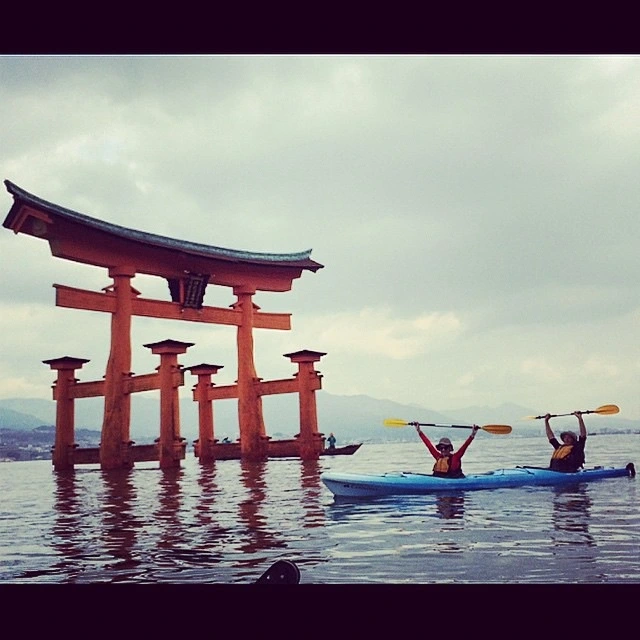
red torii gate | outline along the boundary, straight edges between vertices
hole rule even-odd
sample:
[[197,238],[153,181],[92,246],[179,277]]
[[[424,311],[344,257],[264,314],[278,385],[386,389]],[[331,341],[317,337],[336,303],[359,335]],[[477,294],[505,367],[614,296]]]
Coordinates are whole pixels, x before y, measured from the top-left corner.
[[[126,394],[157,389],[160,393],[160,434],[155,445],[139,445],[135,447],[132,440],[124,440],[119,443],[120,467],[129,468],[139,461],[158,460],[161,468],[178,467],[185,457],[186,443],[180,432],[180,422],[178,388],[184,384],[184,372],[178,364],[177,356],[194,344],[171,340],[143,345],[151,349],[152,353],[160,355],[160,363],[156,373],[127,377],[124,386]],[[42,361],[58,372],[57,379],[53,387],[53,396],[56,401],[56,435],[52,459],[55,470],[71,469],[76,464],[102,462],[102,447],[78,449],[74,441],[75,412],[74,401],[79,398],[105,396],[105,380],[79,382],[75,376],[75,371],[83,366],[88,360],[65,356],[65,357]]]
[[[299,393],[299,415],[300,433],[296,435],[297,439],[268,442],[269,455],[274,457],[299,456],[304,459],[315,458],[323,448],[322,437],[318,429],[315,391],[321,389],[321,376],[314,368],[313,363],[319,361],[326,353],[305,350],[283,355],[298,365],[298,371],[292,378],[276,380],[255,382],[255,388],[258,396],[287,393]],[[217,373],[222,366],[203,363],[189,368],[190,372],[199,378],[193,389],[193,399],[199,403],[199,437],[195,444],[196,454],[203,463],[211,460],[237,457],[237,446],[232,443],[216,446],[214,435],[214,421],[213,400],[238,398],[239,388],[237,384],[232,385],[216,386],[211,382],[211,376]],[[269,437],[265,435],[262,440],[268,441]]]
[[[54,257],[106,268],[113,282],[100,293],[55,284],[57,306],[111,313],[111,345],[104,381],[100,383],[105,400],[99,463],[103,469],[130,467],[130,397],[133,374],[131,370],[131,324],[133,315],[237,326],[238,374],[234,392],[237,398],[241,457],[249,459],[263,459],[269,455],[268,444],[262,412],[261,396],[267,393],[282,393],[294,390],[282,381],[263,382],[257,375],[254,362],[253,328],[290,330],[290,314],[263,313],[252,301],[256,291],[284,292],[292,289],[292,282],[306,270],[315,272],[324,266],[310,259],[311,250],[289,254],[253,253],[177,240],[108,223],[46,201],[5,180],[5,186],[15,200],[3,224],[5,228],[46,240]],[[144,299],[130,284],[137,273],[162,277],[168,282],[171,301]],[[317,432],[314,389],[301,386],[301,436]],[[238,300],[228,309],[202,305],[207,284],[230,287]],[[66,358],[44,361],[59,371],[57,398],[62,399],[62,389],[73,386],[62,372],[87,360]],[[301,457],[318,456],[320,438],[315,436],[299,448]],[[58,414],[63,432],[73,431],[73,416],[58,406]],[[320,376],[313,372],[316,388],[320,388]],[[161,425],[172,420],[162,413]],[[304,384],[300,366],[298,383]],[[175,410],[162,405],[162,412]],[[158,343],[147,347],[165,348]],[[323,355],[318,352],[297,352],[302,353]]]

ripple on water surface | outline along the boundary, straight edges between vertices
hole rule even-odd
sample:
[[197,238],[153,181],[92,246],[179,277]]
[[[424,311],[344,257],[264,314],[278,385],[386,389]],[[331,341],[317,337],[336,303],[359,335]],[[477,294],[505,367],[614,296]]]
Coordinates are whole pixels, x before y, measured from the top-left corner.
[[[192,458],[184,459],[182,469],[163,473],[151,462],[124,473],[102,473],[98,467],[81,467],[71,474],[55,474],[47,461],[0,464],[1,501],[0,581],[7,583],[81,583],[120,582],[143,583],[251,583],[276,560],[284,557],[298,563],[303,583],[582,583],[640,582],[640,512],[636,479],[612,479],[571,487],[531,487],[346,502],[335,500],[319,478],[327,470],[369,472],[408,470],[428,472],[431,461],[422,444],[364,445],[357,454],[304,463],[298,460],[274,460],[258,464],[224,461],[203,468]],[[507,439],[480,435],[465,457],[466,473],[487,471],[498,466],[512,466],[513,446]],[[612,457],[598,460],[599,465],[619,464],[622,459],[640,461],[640,437],[629,435],[606,440]],[[519,438],[518,454],[531,465],[543,465],[548,453],[538,438]],[[594,463],[597,455],[593,444],[589,454]]]

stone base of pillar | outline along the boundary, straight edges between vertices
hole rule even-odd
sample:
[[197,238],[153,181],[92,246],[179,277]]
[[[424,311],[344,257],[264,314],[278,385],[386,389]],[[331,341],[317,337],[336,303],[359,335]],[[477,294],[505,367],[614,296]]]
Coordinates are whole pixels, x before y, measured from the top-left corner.
[[215,450],[215,441],[212,439],[198,439],[193,442],[194,451],[194,455],[198,458],[200,463],[202,464],[210,462],[216,459]]
[[160,448],[159,463],[160,468],[179,468],[181,460],[185,459],[186,455],[186,442],[184,438],[180,438],[182,439],[174,441],[171,445],[169,455],[166,455],[162,448]]
[[322,436],[318,433],[313,433],[313,434],[302,436],[298,436],[299,450],[299,457],[303,460],[310,460],[319,458],[323,449],[323,443]]
[[132,449],[133,441],[127,441],[120,444],[110,451],[103,450],[101,445],[99,449],[99,461],[102,470],[112,470],[131,469],[135,466],[132,454]]
[[267,460],[269,456],[268,449],[268,444],[271,437],[262,435],[249,441],[243,441],[241,438],[240,447],[242,460],[259,461]]
[[52,446],[52,463],[55,471],[68,471],[74,469],[74,453],[75,449],[78,445],[74,444],[70,444],[61,448],[61,451],[56,451],[55,445]]

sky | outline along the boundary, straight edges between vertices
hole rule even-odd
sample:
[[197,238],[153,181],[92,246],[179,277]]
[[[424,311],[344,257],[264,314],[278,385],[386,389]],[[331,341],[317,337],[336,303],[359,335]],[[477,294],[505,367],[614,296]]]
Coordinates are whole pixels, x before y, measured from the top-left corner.
[[[640,56],[497,55],[344,55],[0,56],[0,177],[50,202],[119,225],[177,239],[254,252],[287,253],[307,250],[325,268],[301,274],[289,292],[259,292],[254,299],[263,312],[292,313],[292,331],[254,330],[256,371],[265,380],[290,377],[296,369],[283,354],[304,348],[327,353],[317,365],[325,391],[339,395],[366,395],[441,411],[513,403],[541,412],[563,413],[617,403],[621,418],[640,419]],[[77,373],[81,382],[103,378],[109,349],[109,319],[106,314],[55,307],[53,283],[99,291],[111,283],[105,270],[52,257],[47,242],[0,227],[0,398],[50,398],[54,373],[41,361],[67,355],[91,360]],[[167,338],[196,343],[179,360],[184,367],[204,362],[224,365],[213,382],[232,385],[236,378],[235,328],[135,317],[132,332],[134,374],[152,373],[160,361],[141,345]],[[131,284],[145,297],[169,300],[166,281],[137,275]],[[229,288],[209,286],[204,304],[226,307],[236,300]],[[1,184],[0,215],[3,221],[14,200]],[[184,393],[196,382],[189,375]]]

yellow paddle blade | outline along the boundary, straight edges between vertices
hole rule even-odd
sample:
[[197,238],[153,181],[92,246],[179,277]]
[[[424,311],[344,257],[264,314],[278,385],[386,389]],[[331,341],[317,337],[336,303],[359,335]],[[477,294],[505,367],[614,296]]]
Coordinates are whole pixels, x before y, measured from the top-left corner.
[[394,427],[407,426],[409,423],[406,421],[399,419],[391,418],[389,419],[385,419],[383,423],[386,426]]
[[611,415],[619,413],[620,410],[618,406],[612,404],[606,405],[601,406],[591,412],[605,415]]
[[512,429],[511,425],[500,425],[497,424],[493,425],[486,425],[479,427],[485,431],[494,434],[507,434],[511,433]]

